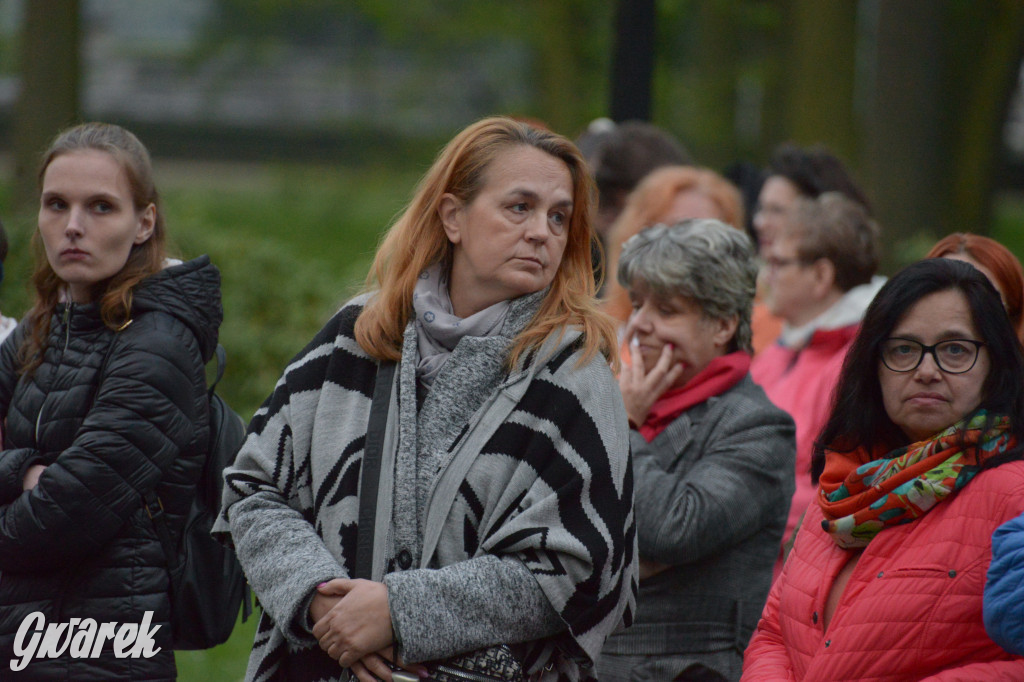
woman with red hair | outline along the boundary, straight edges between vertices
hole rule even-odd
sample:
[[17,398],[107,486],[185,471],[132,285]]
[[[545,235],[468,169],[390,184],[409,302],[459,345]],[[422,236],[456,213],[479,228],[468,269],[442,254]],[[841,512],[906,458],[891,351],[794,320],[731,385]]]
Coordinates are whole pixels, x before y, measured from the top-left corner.
[[938,241],[927,254],[925,258],[950,258],[966,262],[974,266],[986,276],[999,293],[1012,324],[1019,337],[1024,338],[1024,270],[1015,255],[1003,245],[991,238],[969,233],[953,233]]
[[[712,218],[742,230],[744,213],[741,195],[735,186],[717,173],[709,169],[689,166],[667,166],[651,172],[628,197],[625,208],[611,229],[607,273],[616,273],[623,244],[634,235],[655,224],[674,224],[686,219],[697,218]],[[632,309],[627,290],[613,276],[608,278],[605,311],[624,324],[628,322]]]

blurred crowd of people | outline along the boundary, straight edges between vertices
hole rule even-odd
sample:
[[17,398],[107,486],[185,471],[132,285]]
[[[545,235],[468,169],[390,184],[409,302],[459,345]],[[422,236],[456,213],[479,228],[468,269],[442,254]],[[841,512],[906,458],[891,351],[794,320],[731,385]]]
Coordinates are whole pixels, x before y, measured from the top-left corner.
[[[887,282],[878,272],[881,231],[865,194],[842,162],[825,148],[780,144],[759,176],[737,166],[730,170],[741,185],[681,157],[678,142],[648,123],[601,124],[583,136],[597,179],[606,163],[624,176],[615,157],[632,137],[633,189],[601,205],[623,207],[600,234],[608,257],[604,310],[619,320],[623,364],[619,382],[631,421],[640,565],[639,602],[634,626],[610,638],[598,665],[599,680],[659,680],[1014,679],[1024,673],[1020,658],[1024,617],[1018,603],[1024,558],[1018,403],[1024,376],[1017,371],[1024,277],[1019,261],[1007,248],[984,236],[964,232],[943,238],[917,263]],[[745,250],[726,244],[727,234],[750,243]],[[997,292],[1001,307],[981,298],[982,289]],[[648,152],[655,139],[663,140],[661,151]],[[1003,387],[993,375],[1013,374]]]
[[[970,231],[949,235],[888,280],[878,273],[883,230],[850,170],[825,148],[781,144],[761,172],[739,164],[723,174],[698,164],[675,137],[650,123],[595,121],[575,143],[532,122],[496,116],[469,125],[443,148],[381,243],[365,285],[291,361],[250,423],[245,441],[228,469],[213,536],[234,550],[262,608],[246,680],[818,680],[1021,680],[1024,669],[1024,269],[1007,247]],[[25,679],[174,679],[172,580],[165,548],[182,539],[212,428],[204,367],[215,352],[221,316],[219,273],[208,258],[172,259],[148,153],[136,136],[116,125],[89,123],[60,132],[41,161],[32,308],[21,322],[0,316],[0,418],[0,661],[24,655],[23,622],[40,612],[49,623],[156,623],[158,651],[147,657],[59,655],[26,661]]]

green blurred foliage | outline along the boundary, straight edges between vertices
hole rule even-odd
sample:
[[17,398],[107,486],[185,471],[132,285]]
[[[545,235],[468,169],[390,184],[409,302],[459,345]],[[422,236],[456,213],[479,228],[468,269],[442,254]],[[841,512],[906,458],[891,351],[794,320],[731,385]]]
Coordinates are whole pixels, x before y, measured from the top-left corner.
[[[501,81],[512,73],[496,74],[494,82],[476,82],[466,89],[466,97],[484,102],[498,101],[506,108],[502,111],[480,111],[480,115],[503,113],[536,118],[570,137],[580,132],[591,119],[604,115],[607,109],[613,4],[588,0],[523,0],[517,3],[481,0],[358,0],[344,5],[326,0],[216,0],[216,10],[192,59],[197,65],[213,55],[239,49],[259,60],[285,45],[315,47],[320,52],[343,54],[346,61],[362,59],[359,46],[386,47],[436,69],[439,75],[479,61],[482,55],[525,52],[530,87],[525,99],[513,99]],[[522,80],[524,74],[514,73],[515,80]]]
[[[287,166],[264,168],[247,180],[243,166],[229,166],[206,176],[177,178],[164,191],[169,230],[184,258],[207,252],[221,271],[225,318],[220,338],[228,353],[228,363],[221,393],[245,417],[249,417],[273,387],[287,361],[297,353],[336,310],[361,287],[378,240],[411,193],[417,174],[415,169],[309,167]],[[216,175],[228,176],[219,182]]]

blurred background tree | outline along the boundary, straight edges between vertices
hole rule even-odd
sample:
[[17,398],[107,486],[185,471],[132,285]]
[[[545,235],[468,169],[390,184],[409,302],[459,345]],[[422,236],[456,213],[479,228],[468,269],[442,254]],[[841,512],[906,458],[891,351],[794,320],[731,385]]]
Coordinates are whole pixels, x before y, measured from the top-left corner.
[[719,168],[740,159],[761,163],[778,142],[823,143],[848,162],[866,184],[897,254],[889,266],[906,260],[918,244],[955,229],[985,230],[991,218],[991,197],[1011,167],[1024,167],[1024,150],[1010,158],[1002,137],[1024,54],[1024,4],[1016,0],[930,0],[831,2],[812,0],[649,0],[611,4],[586,0],[526,0],[517,4],[483,0],[361,0],[341,4],[325,0],[185,0],[173,11],[152,0],[92,0],[70,1],[6,0],[22,9],[7,30],[20,41],[22,57],[13,64],[0,62],[0,75],[17,82],[21,96],[0,104],[0,133],[7,108],[16,123],[6,128],[15,156],[16,199],[22,200],[32,170],[28,153],[77,113],[130,123],[161,154],[245,159],[312,159],[355,164],[402,148],[420,156],[471,120],[496,111],[531,117],[572,136],[598,115],[626,118],[652,112],[652,120],[678,135],[701,163]]
[[79,119],[80,15],[78,0],[53,0],[49,2],[26,3],[24,25],[21,35],[18,67],[20,74],[20,91],[14,107],[12,130],[15,186],[13,195],[20,207],[35,205],[35,170],[40,154],[57,131]]

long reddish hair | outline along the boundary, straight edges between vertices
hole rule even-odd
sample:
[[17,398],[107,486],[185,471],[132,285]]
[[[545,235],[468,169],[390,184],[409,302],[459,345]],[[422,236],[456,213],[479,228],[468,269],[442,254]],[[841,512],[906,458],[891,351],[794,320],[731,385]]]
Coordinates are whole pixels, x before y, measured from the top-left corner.
[[438,261],[450,269],[453,249],[445,234],[438,210],[443,194],[449,193],[470,204],[485,185],[488,166],[505,150],[520,145],[534,147],[566,163],[573,185],[573,205],[563,257],[546,296],[533,320],[515,339],[507,363],[512,367],[525,351],[539,348],[549,336],[561,334],[568,326],[582,330],[584,347],[583,362],[599,352],[617,360],[614,323],[597,308],[591,258],[593,183],[580,153],[570,141],[559,135],[510,118],[492,116],[466,127],[443,148],[419,184],[409,205],[390,228],[378,248],[365,288],[375,293],[356,321],[355,338],[368,354],[380,360],[400,360],[404,331],[411,317],[413,293],[419,274]]
[[690,166],[668,166],[651,171],[629,196],[621,214],[610,229],[608,264],[606,279],[607,292],[604,310],[622,322],[627,321],[631,312],[631,306],[627,292],[618,282],[617,275],[618,263],[623,243],[636,234],[659,221],[681,194],[692,192],[703,194],[718,208],[719,215],[695,216],[716,219],[743,231],[745,221],[742,197],[738,189],[729,181],[710,169]]
[[[121,328],[131,317],[132,291],[139,282],[162,269],[166,253],[166,235],[159,197],[153,181],[150,157],[145,147],[132,133],[117,125],[92,122],[77,125],[62,132],[55,138],[43,156],[38,175],[40,194],[46,171],[52,161],[61,155],[84,150],[98,150],[109,154],[118,162],[128,181],[135,210],[140,213],[152,204],[155,208],[154,228],[151,237],[141,244],[132,245],[127,261],[118,273],[94,286],[92,299],[99,302],[101,318],[106,326],[115,330]],[[35,290],[35,302],[28,314],[29,332],[19,352],[23,373],[31,374],[42,361],[52,316],[66,284],[56,275],[47,258],[38,229],[32,238],[35,266],[32,279]]]
[[1024,338],[1024,271],[1021,264],[1011,251],[997,241],[987,237],[970,233],[953,233],[938,241],[927,254],[925,258],[937,258],[959,255],[969,258],[987,269],[992,275],[1003,294],[1006,311],[1019,337]]

